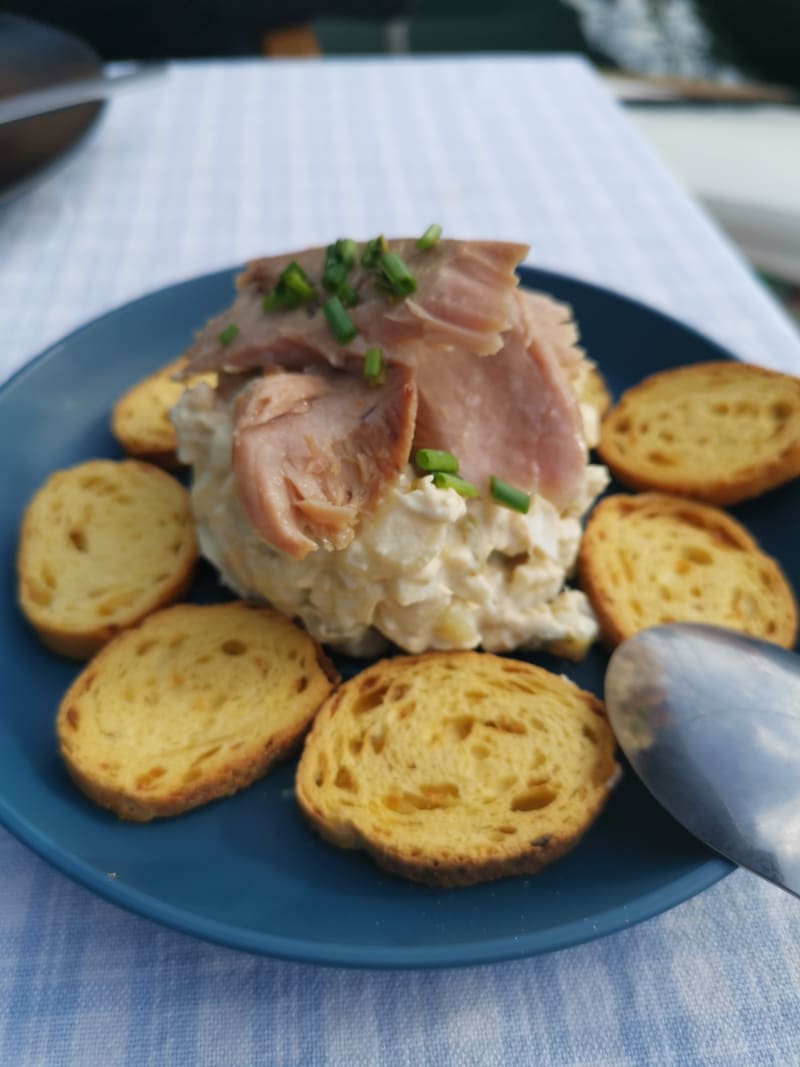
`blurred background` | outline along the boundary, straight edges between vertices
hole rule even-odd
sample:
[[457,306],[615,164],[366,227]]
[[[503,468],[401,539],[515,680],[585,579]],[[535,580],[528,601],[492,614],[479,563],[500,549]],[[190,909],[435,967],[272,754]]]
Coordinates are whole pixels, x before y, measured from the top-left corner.
[[225,55],[337,53],[484,51],[580,51],[602,64],[640,73],[730,78],[740,76],[800,88],[797,44],[800,39],[800,4],[795,0],[643,0],[443,0],[227,0],[163,1],[139,0],[16,0],[9,10],[56,24],[85,38],[107,59],[202,57]]
[[623,0],[251,0],[54,0],[15,0],[8,13],[35,18],[74,33],[90,44],[103,60],[265,57],[474,52],[581,53],[593,64],[664,162],[700,199],[794,316],[800,317],[800,64],[796,55],[800,38],[800,0]]

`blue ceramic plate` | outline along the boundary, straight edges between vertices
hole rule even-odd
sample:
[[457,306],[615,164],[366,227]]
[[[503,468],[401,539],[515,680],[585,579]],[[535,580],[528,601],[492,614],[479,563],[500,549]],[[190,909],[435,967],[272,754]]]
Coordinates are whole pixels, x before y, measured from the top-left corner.
[[[628,771],[595,827],[573,853],[535,878],[517,878],[460,890],[426,889],[380,872],[363,854],[341,852],[325,844],[304,825],[291,796],[294,765],[286,765],[246,791],[178,818],[144,825],[125,824],[89,803],[70,783],[59,761],[53,730],[55,707],[79,667],[47,653],[16,611],[13,564],[20,516],[29,497],[51,471],[92,457],[120,455],[108,429],[110,407],[126,387],[180,353],[201,323],[230,302],[234,271],[224,271],[160,291],[100,318],[45,352],[0,390],[1,579],[0,606],[0,820],[21,840],[68,875],[114,903],[201,938],[268,955],[326,964],[405,967],[430,967],[498,961],[553,950],[599,937],[664,911],[711,885],[733,869],[681,829]],[[729,357],[715,345],[675,321],[613,293],[554,274],[523,269],[523,283],[549,292],[573,306],[587,349],[600,364],[615,395],[647,373],[681,363]],[[766,549],[781,560],[795,587],[800,588],[800,559],[791,549],[800,518],[800,489],[794,484],[736,510]],[[606,657],[596,649],[581,666],[542,657],[539,662],[570,675],[579,684],[601,694]],[[203,601],[221,596],[212,573],[203,570],[192,596]],[[352,673],[356,664],[339,661],[344,674]]]

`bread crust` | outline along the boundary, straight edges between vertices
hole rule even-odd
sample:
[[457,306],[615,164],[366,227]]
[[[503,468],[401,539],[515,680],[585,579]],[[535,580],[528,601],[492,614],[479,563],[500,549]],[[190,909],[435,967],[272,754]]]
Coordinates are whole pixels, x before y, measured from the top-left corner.
[[68,630],[27,615],[43,644],[51,651],[66,658],[78,661],[87,661],[118,634],[138,622],[147,615],[162,609],[181,599],[191,588],[194,580],[195,566],[194,561],[148,602],[146,609],[128,621],[88,627],[77,630]]
[[[92,460],[52,474],[29,502],[22,520],[17,557],[18,604],[46,647],[70,659],[86,660],[119,632],[139,622],[142,618],[182,597],[192,585],[198,552],[188,492],[172,477],[158,468],[137,460]],[[117,584],[131,581],[129,551],[135,547],[137,554],[150,524],[164,521],[176,539],[174,553],[161,550],[148,562],[148,574],[129,602],[110,607],[104,616],[103,595],[95,599],[90,584],[97,576],[92,540],[96,519],[82,517],[86,508],[97,504],[97,510],[109,507],[105,494],[116,486],[123,496],[132,490],[141,494],[126,507],[141,504],[141,515],[124,520],[114,558],[103,564],[104,581]],[[63,514],[72,498],[78,501],[74,523],[66,522]],[[67,577],[72,578],[72,591],[62,599],[55,589]],[[101,487],[97,500],[85,486],[95,483]],[[113,602],[114,592],[110,589],[108,604]],[[40,577],[43,571],[51,584]]]
[[[179,814],[249,786],[297,750],[321,702],[338,683],[338,675],[317,641],[276,611],[243,602],[212,605],[177,605],[148,617],[140,626],[125,631],[108,644],[74,681],[61,700],[55,723],[61,757],[73,782],[93,802],[126,820],[141,822]],[[215,630],[223,641],[251,643],[246,653],[234,651],[230,669],[239,673],[248,667],[245,655],[268,659],[270,652],[296,653],[297,671],[280,685],[253,687],[252,699],[264,707],[254,727],[251,712],[243,725],[224,704],[209,711],[213,702],[201,688],[194,694],[190,669],[195,652],[198,660],[209,651],[208,635]],[[168,716],[184,718],[170,732],[194,752],[219,743],[213,732],[233,735],[221,757],[216,751],[199,765],[202,772],[196,775],[188,757],[180,750],[170,756],[158,751],[147,734]],[[124,700],[125,677],[138,655],[154,656],[156,668],[145,658],[132,690],[133,704]],[[155,673],[158,686],[168,690],[169,699],[156,706],[148,702],[148,673]],[[236,693],[236,678],[225,678],[225,653],[214,662],[214,673]],[[114,737],[93,729],[93,718],[115,723]],[[195,719],[216,714],[216,725],[198,731]],[[194,695],[194,703],[187,712],[188,695]],[[277,698],[280,708],[270,705]],[[162,772],[152,778],[152,769]]]
[[800,475],[800,378],[737,361],[719,361],[685,366],[654,374],[626,391],[602,421],[598,452],[617,480],[630,489],[660,491],[699,499],[722,507],[759,495]]
[[[338,847],[364,849],[382,869],[416,882],[441,887],[466,886],[503,877],[535,874],[575,847],[602,810],[615,779],[614,739],[601,702],[565,679],[521,661],[475,652],[431,652],[380,661],[340,687],[323,705],[307,739],[297,771],[295,787],[298,804],[309,824],[325,839]],[[404,789],[412,790],[436,744],[425,742],[431,728],[449,730],[452,708],[445,693],[432,693],[420,716],[420,731],[413,748],[413,769],[398,767],[398,749],[393,750],[380,785],[366,790],[355,807],[339,804],[335,789],[319,782],[319,760],[328,761],[328,779],[336,782],[340,775],[356,776],[352,760],[343,756],[337,766],[330,759],[332,738],[342,753],[354,752],[355,739],[347,729],[349,716],[358,718],[358,728],[390,730],[396,694],[406,686],[416,693],[414,676],[442,668],[454,671],[451,684],[468,691],[473,684],[490,699],[492,677],[500,687],[496,696],[513,700],[513,689],[503,690],[502,685],[521,686],[537,716],[544,716],[543,700],[563,702],[565,710],[558,729],[576,732],[586,729],[597,745],[586,758],[590,769],[569,805],[551,818],[543,802],[544,816],[535,809],[537,788],[550,789],[543,781],[532,787],[523,768],[520,779],[505,797],[501,782],[498,802],[466,809],[477,825],[484,819],[500,819],[499,833],[487,827],[464,831],[467,841],[459,846],[455,832],[444,847],[439,840],[427,840],[430,824],[417,831],[402,827]],[[521,768],[540,742],[514,703],[513,721],[508,724]],[[430,822],[448,819],[448,813],[438,811],[436,787],[429,793],[423,783],[413,803],[421,804],[421,812],[411,809],[410,818],[426,824],[426,805],[433,809]],[[473,721],[477,736],[492,719],[481,721],[481,712],[474,708],[464,721],[457,719],[457,729],[466,730]],[[470,782],[453,768],[449,773],[459,786],[440,786],[450,808],[447,790],[470,791]],[[512,796],[531,788],[531,807],[513,810]],[[382,812],[395,791],[401,793],[399,815]],[[372,704],[384,690],[387,704],[377,703],[367,712],[359,711],[359,702]],[[454,739],[451,766],[459,742]]]
[[201,381],[216,382],[216,374],[195,376],[186,380],[177,380],[176,376],[185,368],[185,357],[180,357],[136,383],[119,398],[113,407],[111,419],[111,432],[128,455],[173,471],[181,465],[177,455],[177,438],[168,413],[185,390]]
[[751,534],[734,517],[711,505],[672,495],[652,492],[637,494],[615,494],[600,501],[589,517],[578,554],[578,579],[596,614],[604,644],[611,649],[642,628],[672,621],[691,621],[727,626],[791,649],[797,640],[798,612],[794,593],[778,563],[763,552]]

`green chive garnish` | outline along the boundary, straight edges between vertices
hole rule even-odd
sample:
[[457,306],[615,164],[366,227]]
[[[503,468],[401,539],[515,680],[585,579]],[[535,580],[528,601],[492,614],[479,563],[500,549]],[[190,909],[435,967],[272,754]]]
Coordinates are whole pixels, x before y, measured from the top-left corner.
[[338,295],[343,304],[352,307],[358,303],[358,294],[349,284],[343,283],[338,288],[336,295]]
[[384,236],[380,235],[379,237],[366,242],[361,259],[361,265],[366,268],[371,268],[376,265],[380,257],[388,251],[388,245]]
[[492,475],[490,479],[490,487],[492,496],[501,504],[526,515],[530,509],[531,496],[516,488],[509,485],[498,478]]
[[337,259],[332,259],[326,262],[324,271],[322,275],[322,286],[330,292],[335,292],[341,285],[345,284],[345,279],[348,275],[348,268]]
[[357,334],[357,328],[349,316],[338,296],[331,296],[323,305],[323,311],[329,326],[337,342],[343,345],[349,343]]
[[285,300],[275,291],[265,294],[262,298],[262,308],[264,312],[268,314],[281,309],[285,308]]
[[427,250],[434,246],[440,239],[442,231],[442,227],[438,224],[432,224],[426,230],[420,238],[416,242],[417,249],[422,251]]
[[358,262],[358,248],[354,240],[346,239],[341,239],[326,247],[325,263],[322,279],[322,286],[330,292],[336,294],[346,304],[353,307],[358,301],[357,293],[346,282],[347,275],[351,268]]
[[282,271],[272,292],[265,295],[262,299],[262,307],[265,312],[270,313],[279,310],[291,310],[311,301],[316,297],[316,293],[305,272],[296,262],[292,262]]
[[433,484],[438,488],[448,488],[453,489],[462,496],[467,497],[479,497],[478,489],[471,483],[454,474],[441,471],[437,471],[432,474]]
[[407,296],[416,290],[417,283],[403,259],[395,253],[388,252],[379,257],[380,281],[394,294],[400,296]]
[[372,383],[378,383],[382,377],[383,373],[383,353],[380,347],[374,346],[367,349],[364,360],[363,369],[364,378],[368,380]]
[[322,284],[325,289],[331,292],[337,292],[345,282],[347,274],[347,266],[342,262],[337,259],[327,259],[325,265],[324,272],[322,278]]
[[440,472],[457,473],[459,468],[458,460],[453,455],[446,451],[431,449],[421,448],[416,451],[415,460],[417,467],[426,472]]
[[336,254],[339,260],[349,268],[355,265],[358,259],[358,248],[356,242],[350,239],[341,239],[336,242],[335,247]]
[[229,323],[219,335],[218,338],[219,342],[224,346],[228,345],[236,338],[240,331],[238,326],[234,323]]
[[312,300],[315,295],[314,289],[302,271],[298,268],[297,270],[287,270],[283,279],[283,283],[287,293],[287,297],[290,294],[300,302],[306,302]]

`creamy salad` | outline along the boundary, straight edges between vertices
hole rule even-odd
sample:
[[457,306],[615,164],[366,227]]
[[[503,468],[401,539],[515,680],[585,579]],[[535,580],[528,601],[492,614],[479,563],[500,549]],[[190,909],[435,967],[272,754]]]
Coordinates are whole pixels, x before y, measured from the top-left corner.
[[[579,660],[597,636],[597,625],[584,593],[566,586],[575,564],[581,533],[581,518],[609,481],[605,467],[587,464],[574,497],[560,513],[545,497],[534,495],[527,515],[505,508],[492,499],[467,499],[452,489],[435,488],[430,477],[408,465],[374,511],[364,517],[353,541],[340,551],[320,549],[299,560],[271,548],[254,530],[237,495],[231,464],[233,423],[232,404],[203,383],[186,392],[172,414],[178,437],[180,459],[193,467],[192,501],[202,553],[218,568],[223,582],[241,597],[264,600],[289,616],[298,617],[317,639],[354,655],[375,655],[388,641],[411,653],[432,649],[468,649],[478,647],[497,652],[520,648],[543,648]],[[591,444],[596,431],[596,415],[584,408],[584,432]]]

